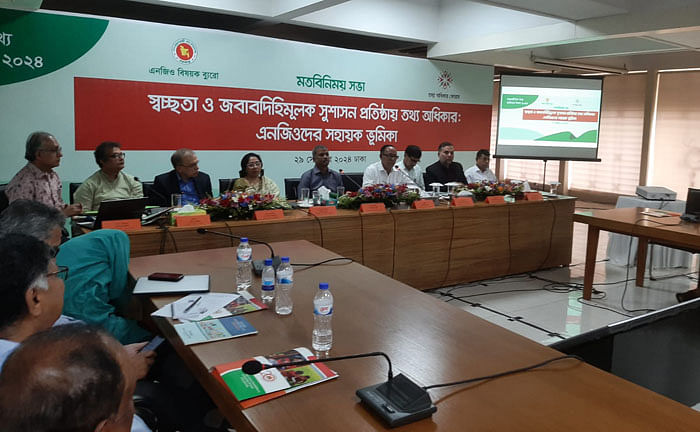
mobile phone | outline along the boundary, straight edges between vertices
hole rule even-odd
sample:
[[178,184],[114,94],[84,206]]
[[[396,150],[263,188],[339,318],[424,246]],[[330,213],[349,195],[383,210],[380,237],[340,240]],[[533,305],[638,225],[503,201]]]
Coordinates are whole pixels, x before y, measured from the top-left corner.
[[139,352],[144,352],[151,351],[155,350],[158,346],[164,342],[164,338],[161,337],[156,335],[149,343],[142,348]]
[[156,272],[158,273],[153,273],[148,276],[148,280],[175,282],[180,281],[185,275],[178,273],[168,273]]

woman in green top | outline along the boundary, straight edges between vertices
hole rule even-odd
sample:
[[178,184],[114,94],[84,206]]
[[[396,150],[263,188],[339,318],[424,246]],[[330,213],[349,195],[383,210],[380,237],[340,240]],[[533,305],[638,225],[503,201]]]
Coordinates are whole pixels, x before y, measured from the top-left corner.
[[280,196],[280,191],[277,185],[270,179],[264,176],[263,164],[260,156],[254,153],[248,153],[242,157],[241,163],[240,178],[235,181],[233,185],[233,190],[250,193],[257,193],[263,195],[272,195],[276,198]]

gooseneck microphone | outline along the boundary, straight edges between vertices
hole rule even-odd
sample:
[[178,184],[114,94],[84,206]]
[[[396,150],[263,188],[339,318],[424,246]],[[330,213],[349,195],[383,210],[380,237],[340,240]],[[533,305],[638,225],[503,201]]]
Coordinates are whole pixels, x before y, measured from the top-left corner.
[[392,365],[389,357],[383,351],[359,354],[300,361],[274,365],[265,365],[256,360],[249,360],[243,364],[241,370],[248,375],[254,375],[266,369],[283,368],[306,365],[319,362],[327,362],[376,356],[383,356],[389,364],[388,378],[386,382],[357,390],[356,394],[368,408],[379,416],[391,427],[407,424],[432,415],[438,408],[433,404],[427,391],[402,374],[393,377]]
[[353,185],[357,186],[358,190],[362,188],[362,186],[355,181],[352,177],[344,173],[345,172],[341,169],[340,168],[339,173],[343,178],[347,178]]
[[396,171],[402,174],[408,181],[408,183],[413,185],[418,186],[416,182],[405,172],[401,169],[399,165],[395,165],[394,167]]
[[[268,243],[250,238],[247,240],[252,243],[262,244],[266,246],[270,251],[270,257],[273,261],[273,266],[276,270],[281,262],[281,258],[275,255],[273,249],[269,243]],[[240,240],[242,238],[240,236],[214,231],[209,230],[204,228],[198,228],[197,233],[202,235],[207,234],[212,234],[221,236]],[[264,260],[253,260],[253,269],[256,275],[260,276],[264,267]]]

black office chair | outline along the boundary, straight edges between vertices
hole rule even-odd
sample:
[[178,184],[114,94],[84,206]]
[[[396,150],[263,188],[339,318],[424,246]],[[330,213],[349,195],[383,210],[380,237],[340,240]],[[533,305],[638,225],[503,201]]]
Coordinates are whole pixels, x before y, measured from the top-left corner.
[[7,184],[4,184],[0,185],[0,212],[4,211],[3,210],[9,206],[9,200],[6,194],[6,192]]
[[79,187],[81,186],[82,182],[78,183],[69,183],[69,198],[70,204],[74,204],[74,194]]
[[[152,205],[157,206],[163,204],[164,198],[159,195],[161,194],[156,193],[154,189],[154,181],[147,181],[145,182],[141,182],[143,191],[143,196],[148,198],[147,205]],[[164,204],[167,206],[169,203]]]
[[343,180],[343,184],[347,193],[350,191],[355,192],[359,190],[362,185],[363,173],[343,173],[342,176]]
[[221,194],[226,191],[230,191],[233,188],[234,182],[238,179],[234,178],[231,178],[227,179],[219,179],[219,194]]
[[299,178],[284,178],[285,186],[285,195],[287,200],[298,200],[298,196],[297,192],[299,183],[301,179]]

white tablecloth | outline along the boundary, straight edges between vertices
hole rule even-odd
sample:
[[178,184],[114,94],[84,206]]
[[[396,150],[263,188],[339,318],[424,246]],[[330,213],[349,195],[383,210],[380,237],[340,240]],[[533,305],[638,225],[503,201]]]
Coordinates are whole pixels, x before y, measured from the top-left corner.
[[[650,259],[653,259],[652,268],[690,267],[693,254],[675,249],[654,245],[649,247],[646,266],[650,266]],[[611,263],[618,265],[636,265],[637,240],[636,236],[632,238],[631,246],[632,250],[629,254],[629,263],[627,260],[630,244],[630,237],[623,235],[613,233],[609,233],[609,238],[607,250],[607,254]],[[668,210],[680,213],[683,213],[685,209],[685,201],[657,201],[647,200],[640,197],[626,196],[620,196],[617,201],[616,208],[625,208],[642,207]]]

